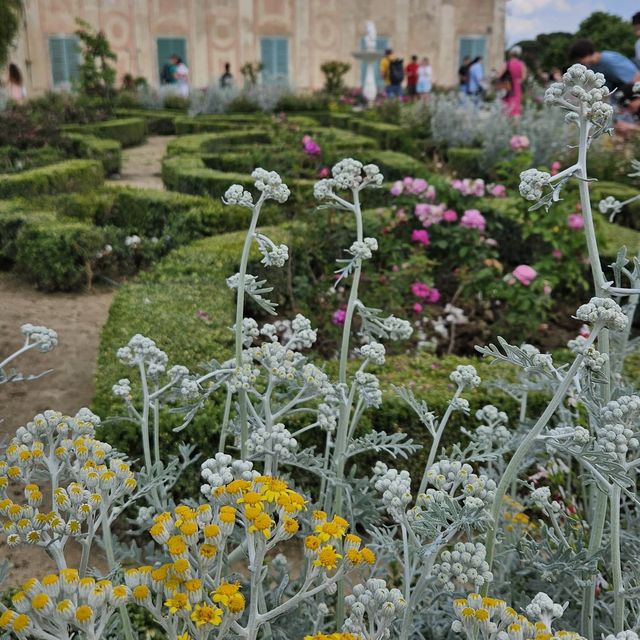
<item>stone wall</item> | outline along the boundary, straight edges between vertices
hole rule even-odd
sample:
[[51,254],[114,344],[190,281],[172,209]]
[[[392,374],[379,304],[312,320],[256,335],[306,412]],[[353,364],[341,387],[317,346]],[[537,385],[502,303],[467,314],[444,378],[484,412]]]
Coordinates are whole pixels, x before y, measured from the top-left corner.
[[118,82],[125,73],[145,76],[155,85],[158,79],[156,37],[184,37],[187,41],[187,54],[193,86],[202,87],[221,76],[225,62],[230,62],[234,75],[239,78],[239,68],[244,62],[260,60],[260,36],[284,36],[289,38],[289,78],[291,86],[302,89],[319,88],[322,84],[320,65],[326,60],[339,59],[354,62],[348,78],[351,85],[360,84],[360,69],[350,55],[359,45],[366,19],[374,19],[380,36],[386,36],[398,55],[407,59],[413,53],[431,58],[436,85],[455,85],[460,36],[482,36],[487,40],[487,70],[500,65],[504,43],[505,0],[43,0],[25,0],[25,24],[12,58],[25,72],[28,91],[32,94],[51,88],[51,64],[49,58],[48,36],[74,33],[76,16],[105,31],[117,57]]

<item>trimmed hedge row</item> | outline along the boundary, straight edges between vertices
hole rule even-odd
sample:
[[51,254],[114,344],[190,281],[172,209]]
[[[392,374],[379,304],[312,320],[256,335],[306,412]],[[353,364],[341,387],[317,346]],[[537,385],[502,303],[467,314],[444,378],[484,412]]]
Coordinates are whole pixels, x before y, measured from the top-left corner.
[[0,197],[4,198],[21,197],[29,197],[77,191],[87,191],[100,187],[103,182],[103,169],[101,163],[94,160],[75,159],[57,163],[16,174],[6,175],[0,175]]
[[39,148],[24,149],[20,149],[10,146],[4,146],[0,148],[0,174],[7,173],[15,173],[48,165],[66,159],[65,153],[60,149],[47,146]]
[[65,137],[70,143],[70,148],[71,154],[79,158],[99,160],[103,167],[105,175],[110,175],[119,173],[121,169],[122,153],[122,146],[117,140],[101,138],[91,135],[87,135],[70,132]]
[[147,129],[144,118],[128,117],[82,125],[73,125],[64,128],[70,132],[89,134],[102,138],[117,140],[124,148],[138,145],[145,141]]
[[175,120],[179,115],[176,111],[166,110],[122,109],[116,109],[115,113],[120,118],[142,118],[145,123],[146,133],[156,135],[173,135],[176,133]]
[[269,133],[261,129],[246,129],[246,130],[212,133],[202,133],[182,136],[170,142],[167,148],[167,156],[182,155],[196,155],[206,153],[212,153],[246,144],[268,144],[272,141]]
[[484,177],[484,173],[481,169],[481,161],[483,153],[481,149],[464,147],[453,147],[446,150],[447,164],[450,171],[455,175],[462,178],[471,176],[476,177]]

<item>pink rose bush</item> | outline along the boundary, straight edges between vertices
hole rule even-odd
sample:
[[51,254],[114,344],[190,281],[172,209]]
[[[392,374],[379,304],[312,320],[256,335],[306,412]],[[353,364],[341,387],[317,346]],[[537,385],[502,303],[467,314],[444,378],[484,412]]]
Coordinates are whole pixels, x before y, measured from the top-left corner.
[[455,179],[450,182],[450,186],[454,189],[460,192],[461,195],[469,197],[484,197],[487,193],[495,197],[506,197],[506,186],[498,184],[485,184],[484,180],[479,178],[475,179],[466,178],[464,179]]
[[436,304],[440,299],[440,293],[438,289],[429,286],[423,282],[415,282],[410,286],[411,293],[416,297],[428,304]]
[[346,310],[343,308],[339,308],[333,312],[332,317],[332,323],[336,326],[343,326],[346,318]]
[[446,209],[446,205],[442,204],[435,205],[435,204],[419,203],[415,205],[414,213],[415,215],[425,228],[432,225],[437,224],[442,221]]
[[405,177],[404,179],[394,182],[390,190],[391,195],[397,197],[401,195],[413,195],[425,200],[431,200],[435,199],[436,193],[435,188],[425,180],[421,178]]

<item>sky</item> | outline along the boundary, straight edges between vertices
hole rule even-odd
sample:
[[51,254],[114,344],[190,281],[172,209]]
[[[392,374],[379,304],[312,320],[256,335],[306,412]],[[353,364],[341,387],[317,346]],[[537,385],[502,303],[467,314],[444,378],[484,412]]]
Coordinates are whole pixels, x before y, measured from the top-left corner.
[[507,15],[506,24],[508,45],[524,39],[530,39],[541,33],[560,31],[572,32],[576,31],[580,22],[594,11],[605,11],[629,19],[635,12],[640,11],[640,3],[633,0],[507,0]]

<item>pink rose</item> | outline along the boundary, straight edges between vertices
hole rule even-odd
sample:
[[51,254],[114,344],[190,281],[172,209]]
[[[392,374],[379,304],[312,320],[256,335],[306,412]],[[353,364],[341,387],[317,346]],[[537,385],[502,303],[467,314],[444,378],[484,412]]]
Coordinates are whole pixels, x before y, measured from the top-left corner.
[[581,231],[584,227],[584,219],[581,214],[573,213],[568,216],[567,220],[567,224],[570,229],[576,231]]
[[399,208],[396,212],[395,216],[397,220],[403,222],[407,221],[408,218],[406,212],[404,208]]
[[512,149],[516,151],[526,149],[530,146],[530,142],[528,137],[523,135],[513,135],[510,141],[510,145]]
[[444,212],[445,204],[434,205],[423,203],[418,203],[415,207],[414,212],[416,216],[421,222],[424,227],[428,227],[434,224],[441,222]]
[[429,294],[426,299],[426,301],[430,304],[436,304],[440,299],[441,295],[438,289],[436,288],[431,288]]
[[544,295],[548,296],[551,294],[552,290],[552,289],[551,285],[547,282],[546,281],[543,287],[543,291]]
[[535,269],[530,266],[526,265],[519,265],[513,270],[512,274],[515,279],[525,286],[529,286],[531,283],[538,275]]
[[506,188],[505,186],[500,184],[495,184],[497,185],[490,185],[489,190],[490,194],[495,197],[506,197]]
[[474,229],[484,232],[486,228],[486,221],[484,217],[479,210],[475,209],[471,209],[465,211],[460,221],[460,225],[467,228]]
[[550,169],[550,174],[553,176],[557,174],[560,170],[561,166],[561,164],[559,161],[555,161],[551,164]]
[[455,210],[451,209],[448,209],[444,211],[443,216],[443,220],[446,222],[451,223],[457,221],[458,217],[458,216]]
[[412,307],[413,311],[417,314],[420,314],[423,310],[423,306],[419,303],[417,302],[412,305]]
[[413,183],[413,178],[408,176],[404,178],[402,182],[403,182],[404,186],[408,188],[408,189],[412,187]]
[[395,273],[396,273],[400,270],[399,269],[398,265],[394,264],[393,266],[392,264],[391,271]]
[[346,310],[342,309],[336,309],[332,315],[332,323],[337,326],[343,326],[346,318]]
[[427,190],[428,184],[426,180],[419,178],[415,178],[411,187],[411,192],[417,195]]
[[416,229],[412,231],[411,237],[411,241],[419,243],[426,247],[429,245],[430,240],[428,232],[425,230],[420,230]]
[[422,299],[427,299],[430,293],[430,287],[426,284],[422,282],[416,282],[411,285],[411,293],[415,296]]
[[559,260],[562,258],[563,254],[561,250],[557,249],[553,249],[551,253],[552,257],[557,260]]
[[322,167],[318,172],[318,177],[323,178],[327,178],[325,177],[329,176],[330,171],[328,167]]
[[403,191],[403,185],[402,181],[395,181],[390,190],[391,195],[395,196],[399,196]]

